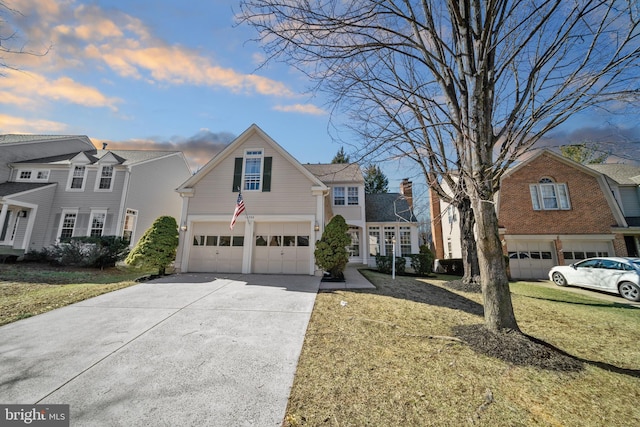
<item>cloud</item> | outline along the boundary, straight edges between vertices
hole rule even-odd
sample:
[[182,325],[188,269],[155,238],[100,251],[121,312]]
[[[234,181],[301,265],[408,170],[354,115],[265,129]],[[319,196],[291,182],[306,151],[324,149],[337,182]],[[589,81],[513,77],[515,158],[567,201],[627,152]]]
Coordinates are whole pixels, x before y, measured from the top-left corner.
[[[78,5],[72,0],[61,1],[41,0],[16,0],[12,6],[21,11],[22,15],[14,16],[12,21],[33,45],[51,46],[55,48],[40,60],[40,68],[45,63],[53,70],[61,71],[70,68],[89,68],[95,63],[105,65],[122,77],[173,85],[191,85],[223,88],[237,93],[284,97],[297,96],[286,84],[272,79],[222,66],[212,61],[211,55],[176,44],[169,44],[160,38],[154,37],[141,20],[114,9],[103,9],[96,5]],[[11,58],[17,61],[26,61],[31,64],[33,59],[20,56]]]
[[175,136],[167,140],[151,137],[147,139],[134,139],[121,141],[102,140],[91,138],[97,148],[102,148],[102,143],[107,143],[107,149],[148,150],[171,151],[182,151],[191,167],[195,170],[204,165],[236,138],[233,134],[226,132],[213,133],[208,129],[201,129],[195,134],[189,137]]
[[295,104],[291,105],[276,105],[273,109],[277,111],[298,113],[316,115],[322,115],[326,114],[326,111],[312,104]]
[[55,133],[62,132],[67,128],[66,124],[47,120],[39,120],[29,119],[2,114],[0,114],[0,133],[7,134],[11,133],[18,134],[30,134],[46,132],[47,133]]
[[24,107],[32,107],[38,104],[37,100],[41,99],[67,102],[89,107],[106,107],[117,112],[117,104],[122,100],[104,95],[96,88],[79,83],[68,77],[62,77],[55,79],[50,79],[43,75],[32,72],[25,72],[13,70],[5,70],[5,77],[0,79],[0,103],[10,103]]
[[606,163],[640,163],[640,126],[630,127],[622,127],[610,125],[596,127],[590,126],[580,127],[570,131],[562,131],[554,132],[542,139],[536,144],[535,148],[550,148],[559,150],[560,146],[585,143],[591,147],[595,147],[599,151],[611,154]]

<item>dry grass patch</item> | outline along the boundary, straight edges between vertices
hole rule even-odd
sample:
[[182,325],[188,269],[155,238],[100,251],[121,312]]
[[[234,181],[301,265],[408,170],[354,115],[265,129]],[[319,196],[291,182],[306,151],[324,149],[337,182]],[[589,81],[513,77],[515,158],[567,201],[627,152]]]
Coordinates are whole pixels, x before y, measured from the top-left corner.
[[101,270],[93,269],[81,269],[61,268],[44,265],[19,263],[11,265],[3,265],[0,269],[0,325],[39,314],[102,294],[133,285],[135,278],[140,276],[140,271],[123,268],[114,268]]
[[[398,277],[394,281],[388,276],[366,271],[366,275],[378,289],[370,291],[319,293],[306,337],[288,407],[284,426],[354,426],[549,425],[566,426],[637,425],[640,420],[639,400],[640,394],[638,333],[608,343],[607,326],[592,325],[579,340],[567,326],[557,331],[549,318],[589,322],[592,306],[566,303],[571,308],[567,315],[561,302],[514,294],[514,306],[523,332],[554,345],[572,356],[578,367],[565,372],[515,364],[476,352],[469,344],[456,340],[456,327],[473,328],[482,322],[481,294],[446,289],[443,281]],[[640,328],[640,310],[601,306],[609,326],[627,321]],[[614,360],[606,358],[622,340],[629,353]],[[537,335],[534,330],[546,332]]]

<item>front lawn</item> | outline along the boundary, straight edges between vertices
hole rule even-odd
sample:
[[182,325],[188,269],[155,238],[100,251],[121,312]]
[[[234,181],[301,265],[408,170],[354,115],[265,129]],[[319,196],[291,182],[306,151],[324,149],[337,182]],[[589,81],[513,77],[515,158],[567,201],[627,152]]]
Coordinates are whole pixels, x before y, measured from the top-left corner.
[[85,268],[67,268],[28,263],[19,263],[15,264],[0,265],[0,326],[20,319],[29,317],[102,294],[133,285],[136,279],[143,274],[138,270],[127,268],[109,268],[105,270]]
[[[467,333],[482,322],[482,294],[455,290],[445,287],[446,280],[399,277],[394,281],[387,275],[363,271],[377,289],[369,291],[340,291],[320,293],[311,318],[288,405],[285,426],[530,426],[633,426],[640,425],[640,310],[621,304],[608,303],[557,289],[541,289],[522,283],[512,284],[513,303],[521,331],[549,345],[539,345],[522,357],[504,349],[482,354],[456,332],[466,329]],[[551,357],[546,369],[528,365],[532,360]],[[556,353],[553,346],[567,354]],[[479,344],[486,350],[487,342]]]

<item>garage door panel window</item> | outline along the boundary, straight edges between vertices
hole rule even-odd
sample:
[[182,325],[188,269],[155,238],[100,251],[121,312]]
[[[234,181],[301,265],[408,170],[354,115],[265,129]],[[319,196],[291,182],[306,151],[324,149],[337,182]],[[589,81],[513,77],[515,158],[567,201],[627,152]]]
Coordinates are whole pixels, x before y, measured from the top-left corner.
[[283,246],[288,247],[309,247],[309,235],[288,235],[284,236],[278,235],[271,236],[263,235],[257,235],[256,238],[256,246],[263,247],[269,246],[272,247],[279,247]]
[[244,246],[244,236],[233,236],[232,241],[232,246],[236,247],[243,246]]
[[532,204],[534,210],[570,210],[570,203],[566,184],[562,183],[555,183],[549,178],[542,178],[538,184],[530,184],[530,192]]

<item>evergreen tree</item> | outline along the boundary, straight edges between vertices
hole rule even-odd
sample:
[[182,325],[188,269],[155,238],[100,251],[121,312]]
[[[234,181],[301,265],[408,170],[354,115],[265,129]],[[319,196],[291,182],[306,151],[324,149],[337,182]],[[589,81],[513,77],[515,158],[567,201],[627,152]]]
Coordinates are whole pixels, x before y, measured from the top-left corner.
[[171,262],[175,260],[178,243],[178,228],[176,220],[170,216],[161,216],[155,220],[151,227],[147,230],[138,242],[135,248],[130,252],[125,261],[129,265],[145,268],[158,268],[158,275],[164,275],[166,268]]
[[[561,146],[560,149],[562,155],[576,162],[583,164],[602,164],[606,160],[610,153],[603,152],[598,146],[594,145],[589,146],[586,142],[585,143],[577,144]],[[598,152],[602,154],[597,155]]]
[[373,194],[388,193],[388,180],[382,171],[379,166],[371,164],[364,168],[365,194]]
[[321,269],[330,273],[332,278],[341,278],[348,261],[348,252],[346,248],[351,242],[351,238],[348,232],[348,226],[344,218],[340,215],[335,215],[326,226],[324,231],[320,240],[316,242],[316,248],[314,252],[316,263]]
[[331,162],[333,164],[346,164],[350,163],[350,161],[349,156],[345,154],[344,149],[342,146]]

